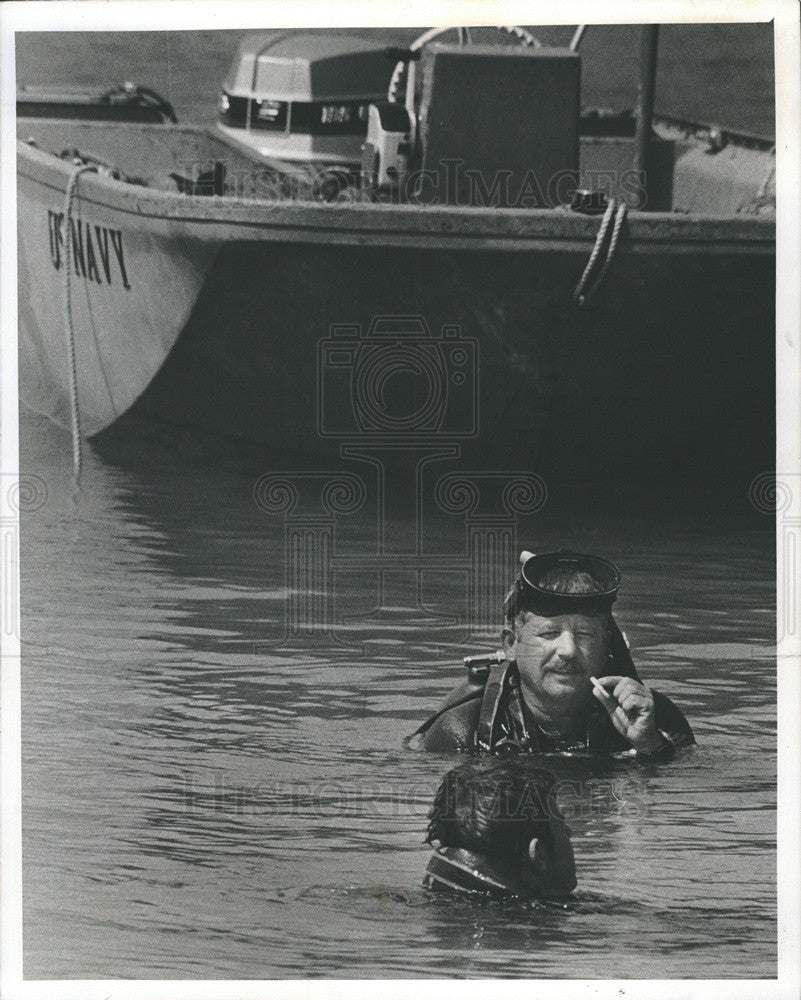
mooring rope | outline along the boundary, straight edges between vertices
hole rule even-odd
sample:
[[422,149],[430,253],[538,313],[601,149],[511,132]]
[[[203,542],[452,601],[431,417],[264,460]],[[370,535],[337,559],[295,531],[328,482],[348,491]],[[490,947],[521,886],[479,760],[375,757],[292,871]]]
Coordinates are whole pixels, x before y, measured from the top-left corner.
[[66,192],[63,221],[64,257],[65,330],[67,342],[67,358],[68,362],[74,475],[77,481],[80,476],[82,465],[82,447],[74,329],[71,296],[72,246],[72,212],[79,176],[85,172],[98,170],[95,164],[81,164],[76,167],[69,180]]
[[573,297],[576,302],[583,306],[584,300],[583,294],[589,278],[594,268],[605,241],[607,232],[616,208],[616,199],[611,198],[607,206],[596,239],[585,269],[574,291]]
[[628,208],[626,202],[621,201],[617,207],[613,229],[605,259],[595,279],[583,295],[579,303],[582,307],[598,290],[611,263],[617,248],[621,230],[627,214]]
[[[594,246],[586,266],[572,297],[582,308],[598,290],[616,252],[623,224],[627,215],[628,207],[625,201],[618,202],[616,198],[612,198],[607,206]],[[603,248],[613,215],[614,223],[605,258],[592,283],[590,281]]]

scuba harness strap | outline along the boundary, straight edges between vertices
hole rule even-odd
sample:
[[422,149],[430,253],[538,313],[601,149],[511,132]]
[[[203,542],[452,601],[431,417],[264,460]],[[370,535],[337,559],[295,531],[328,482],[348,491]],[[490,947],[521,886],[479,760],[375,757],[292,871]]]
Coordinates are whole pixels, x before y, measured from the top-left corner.
[[501,711],[501,703],[507,680],[510,665],[508,660],[495,665],[491,668],[484,688],[478,723],[476,730],[476,744],[479,749],[487,751],[492,749],[495,742],[494,738]]
[[509,747],[524,750],[530,747],[531,740],[526,725],[519,693],[519,677],[516,664],[510,661],[504,661],[491,667],[485,687],[476,730],[476,745],[479,750],[489,751]]

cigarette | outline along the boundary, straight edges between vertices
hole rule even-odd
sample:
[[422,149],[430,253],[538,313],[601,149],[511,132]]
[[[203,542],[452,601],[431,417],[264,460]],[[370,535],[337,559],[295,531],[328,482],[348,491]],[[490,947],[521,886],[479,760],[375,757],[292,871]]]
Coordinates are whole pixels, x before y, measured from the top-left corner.
[[606,698],[615,701],[614,697],[606,690],[594,676],[590,676],[589,678],[593,685],[596,690]]

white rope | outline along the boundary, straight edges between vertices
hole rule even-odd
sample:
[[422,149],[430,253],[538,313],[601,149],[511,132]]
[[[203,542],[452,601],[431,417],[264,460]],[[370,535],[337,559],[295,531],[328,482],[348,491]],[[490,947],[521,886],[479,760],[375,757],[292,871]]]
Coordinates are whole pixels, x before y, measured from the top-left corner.
[[621,230],[627,214],[628,207],[625,201],[621,201],[617,207],[612,233],[604,262],[592,284],[579,299],[579,305],[583,307],[598,290],[611,263],[618,245]]
[[72,231],[71,220],[73,204],[77,191],[77,183],[81,174],[90,171],[96,171],[97,167],[92,164],[81,164],[76,167],[69,180],[66,192],[63,222],[64,256],[65,331],[66,335],[71,415],[71,425],[74,473],[76,481],[80,478],[82,463],[82,448],[74,329],[72,313],[71,290],[72,250]]
[[607,206],[596,239],[585,269],[574,291],[573,298],[579,305],[583,305],[585,300],[584,293],[588,280],[594,268],[603,246],[609,226],[617,204],[616,199],[612,197]]

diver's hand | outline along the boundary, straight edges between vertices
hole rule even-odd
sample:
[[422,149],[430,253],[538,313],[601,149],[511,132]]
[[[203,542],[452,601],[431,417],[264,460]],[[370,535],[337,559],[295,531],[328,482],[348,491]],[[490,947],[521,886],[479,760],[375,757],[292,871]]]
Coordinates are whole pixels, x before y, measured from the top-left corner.
[[641,753],[652,754],[664,749],[666,741],[657,730],[653,695],[646,686],[629,677],[609,675],[597,680],[606,693],[603,694],[593,685],[593,694],[607,711],[617,731],[629,741],[634,749]]

